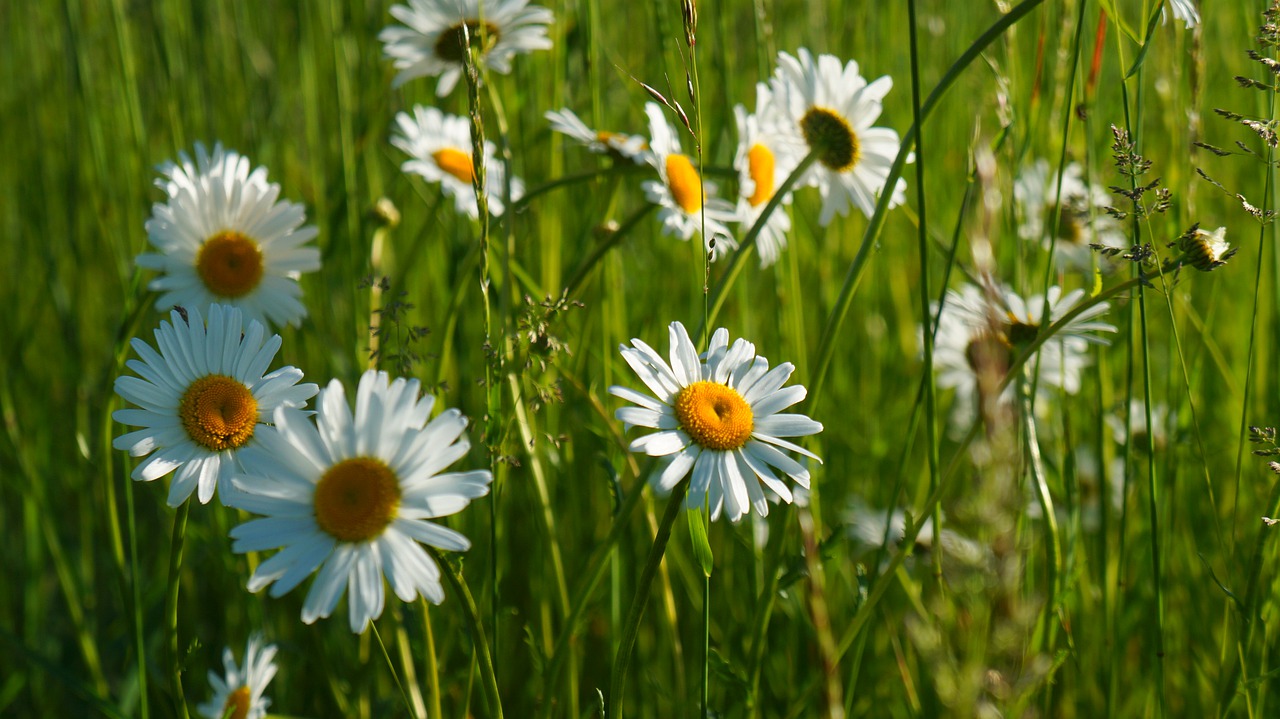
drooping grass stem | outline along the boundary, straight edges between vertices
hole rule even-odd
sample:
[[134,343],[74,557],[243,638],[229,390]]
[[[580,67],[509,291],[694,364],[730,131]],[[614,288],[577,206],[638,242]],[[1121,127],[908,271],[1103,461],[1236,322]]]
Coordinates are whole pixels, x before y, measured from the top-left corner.
[[489,710],[493,719],[500,719],[503,715],[501,696],[499,691],[490,648],[477,606],[465,580],[454,566],[435,548],[428,545],[422,545],[440,568],[453,593],[462,604],[467,626],[471,633],[476,658]]

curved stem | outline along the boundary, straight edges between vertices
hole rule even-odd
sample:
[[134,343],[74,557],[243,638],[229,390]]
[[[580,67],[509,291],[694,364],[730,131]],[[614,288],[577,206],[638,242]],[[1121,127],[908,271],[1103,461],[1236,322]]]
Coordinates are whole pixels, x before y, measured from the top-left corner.
[[672,492],[647,561],[640,577],[624,627],[624,633],[616,654],[610,686],[609,709],[606,715],[611,719],[621,719],[626,671],[638,632],[640,623],[654,577],[663,558],[675,518],[681,511],[691,480],[691,474],[679,482]]
[[627,234],[650,212],[654,210],[656,206],[651,204],[647,204],[634,213],[615,231],[606,239],[600,243],[582,262],[566,286],[566,296],[572,296],[595,266],[608,251],[618,245]]
[[741,272],[746,259],[769,218],[781,204],[786,195],[790,192],[804,173],[816,160],[817,151],[811,151],[800,162],[774,194],[746,235],[730,260],[727,269],[714,289],[707,307],[703,327],[692,336],[704,337],[707,330],[715,320],[725,300],[728,290]]
[[630,163],[628,164],[615,164],[609,167],[563,176],[547,182],[529,190],[517,200],[511,204],[511,214],[523,212],[530,204],[532,200],[542,195],[558,189],[604,177],[636,174],[651,169],[646,165]]
[[[851,304],[852,298],[861,280],[870,251],[883,227],[892,192],[883,192],[880,197],[863,236],[862,243],[850,266],[836,303],[825,326],[819,348],[819,355],[809,394],[810,404],[818,402],[832,357],[835,343]],[[953,63],[922,105],[918,120],[903,137],[900,150],[886,178],[885,187],[892,188],[901,174],[913,147],[921,124],[927,119],[942,97],[968,65],[978,58],[985,49],[1044,0],[1024,0],[990,27]]]
[[174,520],[171,543],[168,587],[165,606],[168,664],[172,691],[177,716],[185,719],[189,716],[182,683],[178,630],[178,603],[182,557],[185,540],[185,530],[193,498],[189,498],[177,509]]
[[500,693],[497,684],[489,646],[475,601],[465,581],[451,563],[435,548],[428,545],[423,545],[427,552],[440,568],[451,589],[463,603],[468,627],[471,632],[482,681],[492,717],[499,719],[503,716]]

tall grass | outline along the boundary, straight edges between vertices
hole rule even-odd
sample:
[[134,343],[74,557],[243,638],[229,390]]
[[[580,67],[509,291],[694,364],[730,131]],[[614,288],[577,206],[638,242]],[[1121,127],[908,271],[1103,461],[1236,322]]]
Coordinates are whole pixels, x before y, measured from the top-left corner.
[[[997,3],[745,0],[697,5],[697,120],[706,174],[733,192],[733,104],[750,105],[778,50],[829,52],[896,81],[878,123],[919,144],[914,164],[898,163],[908,183],[908,206],[819,226],[816,192],[797,193],[789,245],[776,266],[761,270],[742,227],[743,252],[705,270],[701,247],[662,236],[638,186],[648,172],[614,165],[549,132],[542,113],[568,105],[595,126],[644,133],[645,92],[631,76],[688,105],[682,3],[551,2],[553,50],[517,58],[513,72],[437,99],[430,78],[393,90],[377,38],[390,4],[329,0],[312,3],[66,0],[0,4],[0,295],[3,299],[0,458],[0,715],[172,717],[209,696],[204,674],[258,630],[280,646],[272,709],[285,717],[496,716],[597,716],[610,704],[634,716],[941,716],[998,709],[1006,716],[1269,716],[1274,706],[1278,542],[1261,518],[1279,514],[1280,488],[1247,428],[1280,424],[1277,226],[1256,222],[1233,192],[1265,211],[1276,207],[1272,155],[1251,130],[1213,113],[1214,107],[1272,121],[1275,94],[1239,86],[1237,74],[1272,87],[1276,77],[1250,58],[1265,3],[1209,3],[1200,28],[1161,23],[1152,0]],[[342,618],[302,625],[300,592],[275,599],[243,589],[259,556],[232,554],[227,532],[243,518],[216,503],[168,509],[163,487],[129,481],[132,459],[111,449],[113,388],[130,348],[162,318],[132,258],[144,249],[157,163],[217,139],[263,165],[318,228],[324,269],[302,279],[311,316],[284,336],[279,362],[350,384],[370,362],[370,321],[380,322],[381,367],[407,373],[472,418],[467,468],[493,466],[494,493],[448,523],[472,539],[472,551],[451,557],[444,605],[390,603],[373,633],[353,637]],[[662,350],[670,321],[749,338],[772,364],[791,361],[811,394],[800,410],[827,426],[808,446],[823,457],[808,507],[775,505],[768,518],[709,524],[710,579],[688,522],[667,520],[668,501],[645,488],[653,461],[630,453],[607,386],[637,384],[616,347],[638,337]],[[1057,283],[1111,302],[1112,344],[1093,351],[1082,391],[1045,400],[1010,376],[1025,408],[1016,423],[951,426],[952,392],[931,390],[929,305],[985,269],[974,253],[988,246],[995,275],[1027,297]],[[1173,198],[1170,209],[1126,228],[1161,253],[1193,223],[1226,227],[1237,256],[1215,272],[1089,273],[1056,266],[1039,243],[1018,238],[1012,178],[1035,158],[1080,162],[1100,184],[1130,187],[1111,162],[1112,125],[1127,129]],[[403,158],[388,142],[393,115],[417,102],[476,118],[530,188],[528,199],[485,225],[456,214],[437,188],[399,171]],[[905,508],[908,542],[866,542],[855,530]],[[952,531],[982,550],[976,567],[948,541]],[[398,224],[373,210],[384,197],[398,209]],[[1130,398],[1146,401],[1143,417],[1129,416]],[[1220,158],[1192,141],[1236,151]]]

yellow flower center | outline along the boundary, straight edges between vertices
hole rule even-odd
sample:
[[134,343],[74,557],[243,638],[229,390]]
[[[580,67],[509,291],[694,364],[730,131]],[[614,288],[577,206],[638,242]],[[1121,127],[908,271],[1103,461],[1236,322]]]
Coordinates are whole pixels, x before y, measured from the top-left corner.
[[721,451],[735,450],[745,445],[752,435],[754,425],[752,409],[736,390],[726,385],[708,381],[699,381],[685,387],[676,398],[674,406],[676,416],[682,429],[689,435],[694,442],[706,449]]
[[228,719],[246,719],[250,708],[251,693],[249,687],[243,686],[236,689],[229,694],[223,708],[222,716]]
[[860,160],[860,143],[856,134],[845,118],[833,110],[816,106],[812,106],[805,114],[799,124],[804,138],[809,147],[817,152],[817,160],[830,170],[843,173],[852,169]]
[[476,20],[469,20],[442,31],[435,45],[435,54],[446,62],[462,64],[464,60],[465,45],[469,36],[471,47],[477,50],[478,54],[482,56],[495,46],[500,36],[498,28],[490,23],[482,23]]
[[258,408],[256,399],[245,385],[228,376],[211,374],[193,381],[179,400],[178,415],[187,434],[195,443],[212,452],[240,448],[252,438],[258,419]]
[[265,267],[261,250],[256,241],[236,231],[225,230],[207,239],[201,246],[196,258],[196,270],[207,289],[213,294],[220,297],[234,298],[243,296],[254,290],[262,279]]
[[473,183],[474,173],[471,154],[455,148],[443,148],[433,153],[432,158],[440,169],[461,181],[469,185]]
[[700,177],[687,156],[680,154],[671,154],[666,159],[666,168],[669,189],[676,204],[687,213],[692,214],[702,210],[702,187]]
[[748,172],[755,185],[754,193],[747,199],[751,207],[758,207],[771,199],[774,193],[775,157],[772,151],[762,144],[755,144],[747,151]]
[[1084,239],[1085,223],[1085,214],[1079,210],[1069,206],[1062,206],[1057,213],[1057,239],[1062,242],[1068,243],[1072,245],[1081,245]]
[[321,529],[340,541],[359,542],[371,540],[379,536],[396,517],[401,497],[399,480],[394,471],[378,458],[359,457],[338,462],[324,474],[317,484],[314,497],[315,516]]
[[1009,324],[1006,326],[1005,331],[1008,342],[1015,347],[1027,345],[1034,341],[1039,333],[1041,327],[1037,324],[1031,324],[1025,323],[1011,313],[1007,313],[1006,316]]

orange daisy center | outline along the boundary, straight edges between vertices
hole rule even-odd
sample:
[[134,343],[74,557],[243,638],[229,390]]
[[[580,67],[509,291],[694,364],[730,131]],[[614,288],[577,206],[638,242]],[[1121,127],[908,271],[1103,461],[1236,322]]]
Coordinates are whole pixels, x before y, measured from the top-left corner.
[[264,274],[265,264],[261,249],[256,241],[237,231],[225,230],[207,239],[201,246],[196,258],[196,271],[207,289],[218,297],[237,298],[252,292],[259,284]]
[[258,408],[256,399],[245,385],[228,376],[213,374],[194,380],[180,398],[177,415],[189,437],[200,446],[211,451],[220,451],[239,448],[252,439],[258,418]]
[[703,202],[701,181],[697,171],[688,157],[681,154],[671,154],[666,159],[666,170],[669,189],[676,204],[686,213],[693,214],[701,210]]
[[734,389],[726,385],[708,381],[697,381],[681,390],[675,401],[674,407],[676,416],[681,428],[699,445],[707,449],[719,451],[735,450],[745,445],[752,435],[754,424],[753,412],[742,396]]
[[315,489],[314,506],[317,523],[323,531],[342,542],[361,542],[376,539],[397,516],[401,498],[399,479],[393,470],[378,458],[359,457],[345,460],[334,465],[321,477]]

